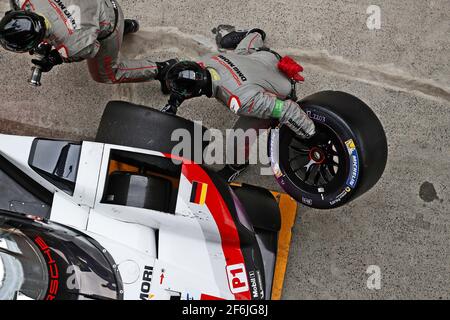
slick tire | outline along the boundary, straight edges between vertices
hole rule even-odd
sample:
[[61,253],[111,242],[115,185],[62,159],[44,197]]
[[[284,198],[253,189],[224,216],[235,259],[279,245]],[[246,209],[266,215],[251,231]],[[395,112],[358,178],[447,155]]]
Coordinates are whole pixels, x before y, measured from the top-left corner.
[[[182,149],[182,152],[176,152],[175,156],[181,156],[186,159],[198,162],[202,161],[203,152],[209,142],[202,139],[208,136],[206,128],[189,120],[173,115],[162,112],[158,110],[121,101],[111,101],[107,105],[101,119],[96,138],[96,142],[146,149],[172,155],[174,150]],[[175,131],[185,134],[172,136]],[[179,148],[182,140],[184,148]],[[190,139],[187,141],[182,139]]]
[[367,192],[378,182],[384,172],[387,161],[388,153],[387,138],[381,122],[367,104],[352,95],[343,92],[331,91],[326,91],[313,94],[298,102],[302,108],[315,123],[317,128],[325,138],[318,144],[309,142],[301,139],[285,126],[271,131],[269,142],[269,154],[275,175],[282,188],[295,199],[304,205],[319,209],[332,209],[346,204]]

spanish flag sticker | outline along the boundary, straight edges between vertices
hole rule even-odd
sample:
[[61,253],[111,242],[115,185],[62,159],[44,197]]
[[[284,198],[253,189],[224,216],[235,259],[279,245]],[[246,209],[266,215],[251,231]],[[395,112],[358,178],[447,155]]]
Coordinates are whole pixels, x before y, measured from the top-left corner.
[[192,190],[191,195],[190,202],[195,204],[204,205],[206,201],[206,197],[208,188],[208,185],[204,183],[196,182],[194,181],[192,185]]

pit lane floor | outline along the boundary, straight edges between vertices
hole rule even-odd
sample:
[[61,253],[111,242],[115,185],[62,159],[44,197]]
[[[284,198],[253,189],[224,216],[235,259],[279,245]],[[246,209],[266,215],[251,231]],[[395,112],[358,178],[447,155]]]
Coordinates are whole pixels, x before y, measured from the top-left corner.
[[[243,26],[257,26],[267,30],[269,46],[283,54],[293,55],[305,65],[306,82],[299,87],[300,97],[322,90],[342,90],[356,95],[371,106],[384,124],[389,141],[390,154],[387,169],[381,181],[372,191],[348,206],[328,212],[319,211],[300,206],[289,259],[283,299],[446,299],[450,298],[450,63],[450,2],[443,0],[425,1],[376,1],[381,10],[381,30],[370,30],[366,25],[368,1],[295,0],[272,1],[245,1],[179,1],[121,0],[126,16],[140,19],[143,31],[128,38],[124,54],[130,56],[152,55],[157,60],[174,56],[189,58],[215,49],[210,30],[216,25],[225,23]],[[122,99],[158,108],[166,104],[166,98],[160,95],[158,83],[111,86],[97,84],[91,80],[84,64],[63,65],[43,77],[43,87],[35,89],[28,86],[26,80],[30,73],[29,55],[14,55],[0,51],[0,132],[78,139],[93,138],[106,101],[113,99]],[[195,120],[202,120],[205,126],[221,129],[231,128],[236,118],[217,102],[203,98],[185,104],[179,115]],[[279,190],[273,177],[259,176],[259,167],[254,167],[242,177],[243,181]],[[372,265],[379,266],[381,273],[381,289],[372,291],[367,286],[367,268]],[[0,5],[0,12],[5,10],[4,0]]]

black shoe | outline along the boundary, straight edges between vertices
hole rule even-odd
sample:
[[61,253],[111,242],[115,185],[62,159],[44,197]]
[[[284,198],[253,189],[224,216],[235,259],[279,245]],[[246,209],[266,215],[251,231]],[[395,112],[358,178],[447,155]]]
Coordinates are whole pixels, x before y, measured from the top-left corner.
[[155,79],[161,82],[161,89],[162,93],[166,95],[170,94],[170,90],[167,86],[165,79],[166,75],[169,70],[174,64],[178,63],[178,59],[171,59],[164,62],[156,62],[158,69],[158,73]]
[[230,50],[234,50],[239,44],[248,34],[256,32],[261,34],[263,41],[266,39],[266,34],[263,30],[255,28],[250,30],[238,30],[234,27],[229,25],[220,25],[211,31],[216,34],[216,42],[219,48]]
[[124,26],[124,35],[135,33],[139,31],[140,26],[138,21],[137,20],[129,19],[125,19]]
[[222,169],[217,172],[219,175],[229,183],[233,182],[237,179],[239,175],[247,169],[249,165],[245,164],[243,165],[236,166],[232,165],[227,165]]

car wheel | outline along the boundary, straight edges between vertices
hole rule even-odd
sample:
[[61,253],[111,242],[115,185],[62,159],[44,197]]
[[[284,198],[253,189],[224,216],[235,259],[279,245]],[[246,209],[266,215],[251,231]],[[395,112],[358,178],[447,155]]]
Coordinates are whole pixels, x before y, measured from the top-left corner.
[[353,200],[367,192],[376,184],[383,174],[387,161],[388,151],[386,135],[380,121],[372,110],[361,100],[347,93],[334,91],[324,91],[312,95],[298,102],[301,107],[315,123],[318,131],[322,133],[323,138],[321,142],[315,143],[300,138],[286,126],[271,131],[269,142],[269,153],[275,175],[282,188],[296,200],[308,206],[319,209],[329,209],[341,206]]
[[97,142],[152,150],[168,154],[172,154],[175,147],[180,145],[180,140],[172,141],[172,135],[175,130],[184,130],[185,134],[193,138],[185,144],[186,148],[179,154],[175,154],[190,160],[201,162],[201,158],[204,150],[209,142],[203,140],[207,129],[189,120],[173,115],[162,112],[158,110],[121,101],[112,101],[107,104],[100,123],[96,138]]

